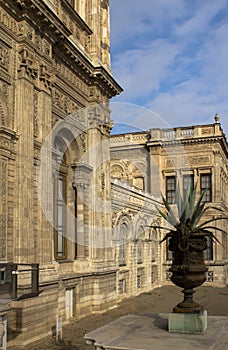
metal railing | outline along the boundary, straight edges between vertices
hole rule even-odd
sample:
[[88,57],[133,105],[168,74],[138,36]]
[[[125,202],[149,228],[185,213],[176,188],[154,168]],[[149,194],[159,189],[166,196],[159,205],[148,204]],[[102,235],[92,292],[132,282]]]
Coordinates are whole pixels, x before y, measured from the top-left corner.
[[15,300],[38,296],[39,294],[39,264],[35,263],[30,264],[26,264],[20,263],[21,264],[9,263],[0,263],[0,299],[5,300],[3,299],[8,299]]

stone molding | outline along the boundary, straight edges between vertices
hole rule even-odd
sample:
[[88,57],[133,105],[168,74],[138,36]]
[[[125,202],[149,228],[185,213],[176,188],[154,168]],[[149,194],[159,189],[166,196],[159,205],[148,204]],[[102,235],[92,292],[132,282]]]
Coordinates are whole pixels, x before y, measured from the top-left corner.
[[15,157],[15,144],[19,137],[17,133],[3,126],[1,126],[0,129],[0,153],[8,158],[14,159]]

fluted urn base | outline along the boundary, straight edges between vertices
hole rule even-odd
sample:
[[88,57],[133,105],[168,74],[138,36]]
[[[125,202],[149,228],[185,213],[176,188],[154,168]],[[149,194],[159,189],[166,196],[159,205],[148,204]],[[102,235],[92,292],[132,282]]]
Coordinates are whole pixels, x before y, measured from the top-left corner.
[[185,289],[181,292],[184,293],[184,300],[180,303],[179,303],[173,308],[173,312],[176,313],[200,313],[204,310],[203,306],[200,305],[193,300],[193,294],[196,292],[192,289]]

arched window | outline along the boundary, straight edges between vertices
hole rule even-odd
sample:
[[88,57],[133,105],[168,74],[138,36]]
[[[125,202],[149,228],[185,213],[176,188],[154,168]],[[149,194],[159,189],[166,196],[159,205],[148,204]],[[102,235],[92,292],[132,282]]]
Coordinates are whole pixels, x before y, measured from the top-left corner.
[[151,261],[154,262],[156,261],[156,257],[157,241],[157,233],[155,229],[152,231],[151,244]]
[[67,213],[66,209],[67,197],[67,168],[64,150],[64,143],[61,139],[57,137],[55,141],[54,146],[53,157],[55,162],[54,183],[53,200],[54,212],[53,210],[54,218],[54,239],[55,259],[65,259],[67,255],[67,243],[66,239],[67,225]]
[[128,227],[126,222],[124,222],[120,224],[119,231],[119,265],[121,266],[126,265],[126,241],[127,237]]
[[137,262],[138,264],[142,263],[143,259],[143,251],[142,236],[144,231],[143,227],[140,227],[137,234],[138,237],[136,238],[138,239],[137,242]]

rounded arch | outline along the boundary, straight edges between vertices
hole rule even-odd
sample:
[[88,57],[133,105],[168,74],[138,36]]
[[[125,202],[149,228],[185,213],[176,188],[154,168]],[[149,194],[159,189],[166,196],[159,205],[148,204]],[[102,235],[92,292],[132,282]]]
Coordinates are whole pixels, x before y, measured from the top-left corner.
[[115,231],[116,240],[118,243],[118,260],[119,266],[123,266],[126,265],[127,261],[127,243],[128,243],[131,230],[132,227],[130,218],[126,214],[122,214],[124,215],[120,216],[116,226]]
[[53,139],[53,148],[60,156],[62,153],[62,159],[63,157],[65,163],[68,165],[75,163],[79,160],[81,154],[80,147],[80,146],[73,133],[69,130],[65,128],[61,128],[56,134],[54,138]]
[[115,233],[117,238],[118,238],[121,226],[124,226],[125,228],[126,236],[126,240],[129,240],[131,237],[130,232],[132,232],[132,224],[130,215],[127,213],[119,213],[119,217],[118,215],[115,225]]
[[124,169],[122,165],[118,162],[113,162],[112,160],[111,164],[110,173],[111,171],[111,176],[117,178],[122,178],[124,175]]
[[135,225],[135,230],[134,235],[135,239],[143,239],[145,238],[146,230],[146,223],[145,219],[141,217],[141,218],[138,219]]

